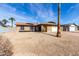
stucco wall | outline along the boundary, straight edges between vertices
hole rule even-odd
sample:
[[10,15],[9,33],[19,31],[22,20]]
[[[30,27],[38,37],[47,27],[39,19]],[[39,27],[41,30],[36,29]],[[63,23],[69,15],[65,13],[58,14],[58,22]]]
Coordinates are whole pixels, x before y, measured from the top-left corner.
[[47,32],[52,32],[52,26],[47,26]]
[[63,31],[63,27],[60,27],[60,30]]
[[18,32],[20,30],[20,26],[16,26],[16,31]]
[[25,26],[24,29],[26,31],[31,31],[31,28],[29,26]]
[[47,32],[47,26],[43,26],[42,24],[41,29],[42,32]]
[[[31,31],[31,28],[28,26],[24,26],[24,31]],[[21,30],[21,26],[16,26],[16,31],[20,31]]]

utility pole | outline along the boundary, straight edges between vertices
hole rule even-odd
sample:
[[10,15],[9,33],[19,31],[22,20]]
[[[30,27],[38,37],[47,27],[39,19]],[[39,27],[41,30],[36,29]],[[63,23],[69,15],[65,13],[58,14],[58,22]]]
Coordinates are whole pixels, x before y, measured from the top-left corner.
[[58,3],[58,22],[57,29],[58,27],[57,31],[57,35],[55,36],[60,37],[61,37],[60,26],[60,3]]

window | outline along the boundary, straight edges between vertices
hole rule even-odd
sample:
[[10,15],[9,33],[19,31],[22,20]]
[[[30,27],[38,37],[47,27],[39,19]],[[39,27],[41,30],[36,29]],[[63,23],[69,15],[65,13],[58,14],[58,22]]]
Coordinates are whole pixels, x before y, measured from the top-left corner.
[[20,30],[24,30],[24,26],[21,26]]

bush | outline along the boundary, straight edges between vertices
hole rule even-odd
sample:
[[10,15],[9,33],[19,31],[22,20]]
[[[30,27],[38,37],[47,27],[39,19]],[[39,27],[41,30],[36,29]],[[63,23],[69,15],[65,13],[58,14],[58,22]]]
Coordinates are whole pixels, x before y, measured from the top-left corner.
[[11,56],[13,54],[12,49],[13,47],[10,41],[6,38],[2,36],[0,36],[0,56]]

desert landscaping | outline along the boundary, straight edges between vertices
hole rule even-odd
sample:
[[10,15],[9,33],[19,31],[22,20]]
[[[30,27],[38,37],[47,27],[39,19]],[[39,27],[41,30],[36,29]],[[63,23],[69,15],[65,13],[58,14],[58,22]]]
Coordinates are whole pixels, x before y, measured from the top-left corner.
[[13,55],[11,56],[72,56],[70,55],[74,56],[75,54],[75,56],[79,55],[79,34],[78,36],[79,32],[79,31],[75,31],[77,32],[61,32],[62,37],[60,38],[56,37],[56,33],[52,32],[10,32],[2,33],[2,36],[7,38],[11,43],[13,48],[12,51],[13,51]]

